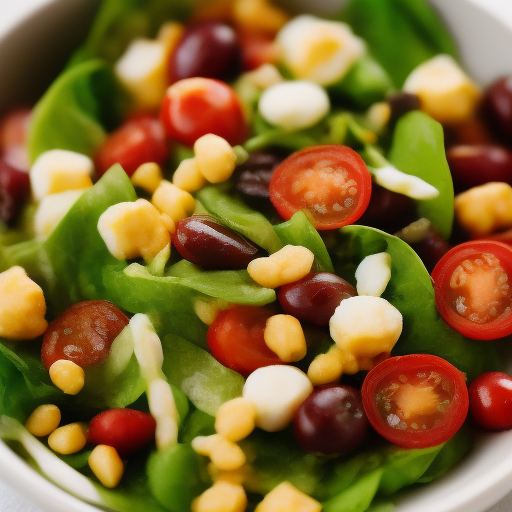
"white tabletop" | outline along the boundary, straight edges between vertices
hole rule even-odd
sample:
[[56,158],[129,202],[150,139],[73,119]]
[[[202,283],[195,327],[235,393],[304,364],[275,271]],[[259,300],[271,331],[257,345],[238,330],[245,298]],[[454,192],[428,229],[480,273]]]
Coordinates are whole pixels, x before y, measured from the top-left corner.
[[[43,512],[28,501],[16,491],[0,480],[0,512]],[[23,15],[23,12],[29,12],[31,8],[35,5],[44,3],[47,0],[22,0],[23,9],[19,8],[19,0],[0,0],[0,6],[5,7],[9,2],[18,4],[16,9],[11,16],[2,16],[0,19],[0,29],[2,25],[7,26]],[[510,0],[473,0],[475,3],[479,3],[489,10],[499,12],[501,17],[508,18],[512,25],[512,4]],[[493,507],[485,512],[512,512],[512,493],[511,493]],[[9,14],[9,9],[3,9],[3,14]]]

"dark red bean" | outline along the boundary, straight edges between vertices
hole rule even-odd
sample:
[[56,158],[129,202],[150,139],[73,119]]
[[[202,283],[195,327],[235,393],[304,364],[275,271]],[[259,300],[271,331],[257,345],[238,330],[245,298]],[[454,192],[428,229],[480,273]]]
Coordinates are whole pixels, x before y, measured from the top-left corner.
[[243,164],[237,168],[235,178],[236,183],[235,186],[236,190],[246,197],[269,199],[269,188],[270,180],[275,169],[283,160],[279,156],[269,153],[254,153],[249,155],[248,160]]
[[458,192],[493,181],[504,182],[512,184],[512,151],[497,145],[486,144],[484,145],[468,145],[454,146],[447,151],[447,157],[455,187]]
[[425,266],[430,273],[433,270],[437,263],[452,247],[446,240],[433,230],[429,230],[425,238],[420,242],[412,246],[422,260]]
[[240,55],[240,46],[236,33],[233,28],[228,25],[217,22],[202,22],[188,28],[169,59],[169,78],[171,83],[187,78],[198,77],[222,79],[232,78],[236,75],[232,72],[239,69]]
[[362,405],[361,393],[353,387],[342,385],[319,387],[305,400],[299,409],[294,420],[294,434],[301,447],[309,452],[327,454],[344,454],[354,450],[361,445],[365,439],[368,426],[368,421]]
[[292,315],[301,320],[307,321],[319,325],[328,325],[330,319],[333,315],[336,308],[344,299],[357,295],[355,288],[349,283],[335,274],[325,272],[309,274],[300,280],[290,284],[281,287],[278,294],[278,299],[282,307],[288,314]]
[[230,270],[245,269],[250,261],[259,256],[259,249],[235,231],[222,224],[212,217],[205,215],[194,215],[178,223],[174,237],[174,244],[179,253],[187,260],[206,269],[215,270]]
[[512,143],[512,76],[501,79],[495,83],[487,90],[484,101],[484,106],[490,120],[508,141],[510,143]]
[[411,93],[402,92],[391,95],[387,99],[387,101],[390,106],[391,110],[391,123],[394,124],[400,117],[413,110],[418,110],[420,107],[420,101],[418,96]]
[[10,224],[14,220],[28,199],[30,194],[30,184],[29,175],[27,172],[19,170],[7,163],[4,159],[0,158],[0,220]]
[[151,415],[137,410],[129,409],[112,409],[103,412],[93,418],[90,423],[87,435],[87,441],[92,444],[100,444],[110,446],[115,448],[121,458],[125,458],[145,447],[148,444],[154,439],[156,427],[156,421]]
[[99,363],[107,357],[113,341],[130,321],[123,312],[112,303],[105,301],[98,300],[78,303],[70,307],[50,323],[44,335],[41,351],[43,364],[48,370],[55,361],[63,359],[72,361],[83,368]]

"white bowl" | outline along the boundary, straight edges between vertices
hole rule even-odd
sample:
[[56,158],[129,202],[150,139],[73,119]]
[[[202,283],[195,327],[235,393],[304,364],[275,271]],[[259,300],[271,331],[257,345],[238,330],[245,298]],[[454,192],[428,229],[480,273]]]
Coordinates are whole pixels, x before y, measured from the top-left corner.
[[[71,50],[87,32],[87,27],[99,0],[1,0],[0,5],[0,106],[0,113],[12,105],[32,102],[41,94],[64,63]],[[474,449],[460,464],[439,480],[408,493],[400,502],[396,512],[481,512],[498,501],[512,490],[512,454],[512,431],[493,434],[481,435]],[[462,60],[472,76],[484,86],[498,77],[512,73],[512,60],[508,51],[512,46],[512,7],[507,0],[430,0],[443,17],[460,46]],[[50,512],[93,512],[99,510],[66,493],[42,477],[0,441],[0,477],[41,508]],[[343,0],[314,0],[315,9],[326,13],[331,12]],[[309,0],[288,0],[289,4],[308,10],[313,2]]]

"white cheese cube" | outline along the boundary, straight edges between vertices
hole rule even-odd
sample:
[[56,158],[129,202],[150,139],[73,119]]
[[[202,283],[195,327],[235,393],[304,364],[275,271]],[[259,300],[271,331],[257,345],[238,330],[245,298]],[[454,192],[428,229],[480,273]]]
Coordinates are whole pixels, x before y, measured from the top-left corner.
[[357,282],[356,288],[358,295],[362,296],[364,295],[369,296],[380,297],[384,291],[391,277],[391,256],[386,252],[382,252],[365,257],[356,269],[355,275]]
[[264,430],[271,432],[282,430],[292,421],[296,411],[313,390],[313,386],[305,373],[293,366],[281,365],[274,365],[260,368],[251,373],[247,379],[243,389],[243,397],[254,404],[256,411],[255,424]]

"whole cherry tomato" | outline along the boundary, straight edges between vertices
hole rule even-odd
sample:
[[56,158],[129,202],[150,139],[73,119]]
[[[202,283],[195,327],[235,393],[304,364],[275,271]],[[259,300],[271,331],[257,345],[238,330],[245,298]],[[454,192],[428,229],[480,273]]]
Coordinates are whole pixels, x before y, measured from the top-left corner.
[[482,427],[489,430],[500,430],[507,429],[512,427],[512,377],[504,373],[498,372],[488,372],[481,375],[474,380],[469,387],[469,407],[471,415],[477,424]]
[[95,156],[95,162],[97,173],[101,176],[114,164],[119,163],[130,177],[137,169],[141,165],[148,162],[154,162],[161,165],[167,160],[168,150],[164,130],[159,120],[147,115],[139,115],[128,120],[116,130],[110,134],[100,147]]
[[129,409],[112,409],[100,413],[91,420],[87,434],[87,442],[98,445],[101,444],[114,447],[120,456],[120,457],[125,458],[138,451],[143,448],[155,438],[156,422],[154,418],[149,414],[137,410]]
[[207,341],[210,349],[215,358],[225,366],[234,370],[246,376],[258,368],[271,365],[284,364],[275,353],[268,348],[264,340],[264,330],[268,319],[275,313],[271,310],[266,308],[253,306],[236,306],[220,313],[209,328],[207,335]]
[[347,147],[338,145],[326,145],[307,148],[293,154],[282,162],[274,172],[270,184],[270,198],[274,206],[282,217],[287,220],[300,210],[308,211],[317,229],[321,230],[336,229],[352,223],[359,219],[369,204],[372,185],[370,173],[361,157],[353,150]]
[[437,309],[446,322],[467,337],[480,340],[498,339],[512,333],[512,293],[510,289],[509,276],[512,276],[512,247],[500,242],[477,240],[458,245],[446,253],[437,264],[432,273]]
[[224,138],[232,145],[236,145],[245,141],[247,133],[247,128],[240,101],[232,89],[226,84],[220,81],[206,78],[190,78],[177,82],[168,88],[161,107],[160,117],[168,136],[188,146],[192,146],[198,138],[210,132]]
[[242,62],[244,70],[248,71],[256,69],[265,64],[271,63],[272,64],[277,62],[279,58],[279,51],[274,38],[271,34],[261,32],[244,30],[239,33],[239,38],[241,46]]
[[41,351],[42,359],[44,365],[48,370],[54,362],[61,359],[70,360],[83,368],[99,363],[107,357],[112,343],[130,321],[123,312],[113,304],[106,301],[97,300],[77,303],[66,310],[50,323],[44,335]]
[[370,371],[363,382],[362,391],[363,404],[369,421],[375,430],[383,437],[389,441],[405,448],[425,448],[440,444],[451,438],[463,424],[468,412],[468,394],[463,373],[458,370],[445,360],[436,356],[421,354],[414,354],[386,359]]

